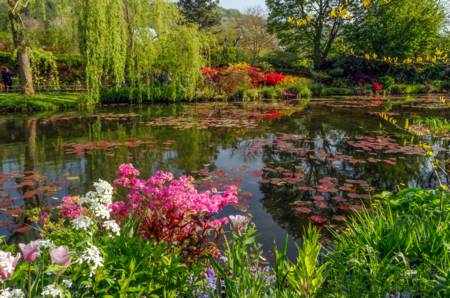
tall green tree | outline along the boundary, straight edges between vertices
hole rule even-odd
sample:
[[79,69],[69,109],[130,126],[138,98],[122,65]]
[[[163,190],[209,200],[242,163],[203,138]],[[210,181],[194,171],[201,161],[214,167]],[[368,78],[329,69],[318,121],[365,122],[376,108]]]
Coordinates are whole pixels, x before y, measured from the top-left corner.
[[19,67],[19,73],[21,85],[21,93],[24,95],[34,95],[35,92],[33,84],[33,79],[28,50],[29,47],[26,36],[26,30],[23,18],[30,1],[20,0],[7,0],[8,9],[8,13],[14,45],[17,52],[17,59]]
[[81,50],[86,59],[86,82],[91,100],[95,101],[99,100],[101,88],[128,87],[153,91],[168,100],[185,99],[192,99],[195,93],[195,88],[200,77],[199,70],[202,64],[201,51],[201,38],[196,26],[188,25],[183,25],[183,19],[176,5],[167,0],[106,0],[102,1],[94,0],[78,0],[78,5],[76,11],[78,17]]
[[303,51],[313,60],[315,68],[319,68],[324,64],[333,48],[335,42],[342,34],[343,25],[351,21],[352,17],[350,10],[351,6],[358,2],[366,3],[371,0],[265,0],[269,10],[268,26],[271,32],[276,33],[282,45],[294,51]]
[[178,0],[178,6],[183,15],[185,16],[186,20],[192,23],[196,23],[203,29],[212,27],[216,25],[220,24],[220,19],[218,9],[219,0]]
[[358,53],[375,53],[379,56],[389,56],[403,58],[411,57],[425,53],[429,50],[434,50],[433,48],[436,44],[445,20],[445,9],[441,0],[371,0],[369,5],[364,6],[360,3],[354,4],[352,12],[354,17],[352,22],[345,25],[345,39],[354,51]]

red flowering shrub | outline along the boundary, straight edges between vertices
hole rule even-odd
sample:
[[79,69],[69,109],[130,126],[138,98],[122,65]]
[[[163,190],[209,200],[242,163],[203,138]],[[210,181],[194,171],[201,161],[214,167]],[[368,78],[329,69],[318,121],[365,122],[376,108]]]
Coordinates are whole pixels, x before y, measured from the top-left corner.
[[219,73],[219,71],[217,68],[211,67],[202,67],[201,70],[200,70],[205,79],[214,80],[216,79]]
[[377,94],[382,90],[384,86],[382,86],[384,85],[375,81],[373,81],[372,84],[374,93]]
[[281,73],[270,72],[265,75],[265,85],[270,86],[276,86],[282,82],[283,82],[286,77],[285,75]]
[[254,87],[257,87],[264,84],[265,80],[265,75],[261,70],[260,68],[255,67],[248,65],[247,70],[248,73],[251,79],[253,88]]
[[234,64],[221,69],[219,69],[212,67],[205,67],[201,68],[201,73],[202,73],[206,84],[214,85],[218,84],[218,89],[229,96],[234,96],[238,90],[242,88],[245,89],[253,87],[254,88],[264,86],[277,86],[285,80],[286,76],[281,73],[271,72],[265,73],[260,68],[252,66],[248,64]]
[[176,180],[171,173],[158,172],[147,180],[139,178],[140,173],[130,164],[120,166],[115,183],[125,188],[128,193],[125,199],[114,203],[111,208],[114,216],[120,221],[126,221],[131,214],[136,214],[143,219],[138,232],[142,237],[152,239],[158,242],[162,241],[181,247],[186,256],[202,256],[219,253],[216,244],[222,233],[222,226],[227,223],[227,218],[213,219],[214,215],[221,211],[225,206],[237,203],[237,188],[233,186],[220,194],[215,190],[199,193],[194,186],[192,177],[182,177]]

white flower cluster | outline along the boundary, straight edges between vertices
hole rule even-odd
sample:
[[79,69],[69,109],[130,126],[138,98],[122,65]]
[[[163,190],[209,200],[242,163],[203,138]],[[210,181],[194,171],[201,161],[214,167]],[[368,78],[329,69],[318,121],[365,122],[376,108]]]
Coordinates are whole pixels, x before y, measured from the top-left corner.
[[23,291],[19,289],[15,289],[7,288],[0,292],[0,298],[25,298],[25,295]]
[[111,220],[111,214],[110,205],[112,204],[113,188],[109,183],[103,180],[94,183],[95,191],[88,192],[87,194],[79,199],[78,205],[89,210],[94,216],[90,218],[86,216],[81,216],[71,221],[74,229],[87,231],[92,225],[96,224],[96,220],[105,221],[100,225],[110,232],[110,237],[120,235],[120,226],[113,220]]
[[82,230],[87,231],[89,228],[93,223],[93,222],[89,217],[85,216],[79,216],[71,221],[72,225],[75,230]]
[[69,289],[71,288],[73,284],[71,280],[62,280],[62,285],[68,289]]
[[54,249],[56,247],[52,240],[48,239],[40,239],[39,241],[38,239],[39,246],[40,248],[45,249]]
[[52,284],[45,286],[41,294],[42,296],[46,297],[63,297],[63,293],[61,289],[57,285],[53,284]]
[[[108,220],[110,221],[105,221],[102,226],[113,234],[117,236],[121,235],[120,234],[120,226],[113,220]],[[112,236],[111,234],[110,237]]]
[[98,180],[100,181],[94,183],[95,191],[88,192],[84,197],[80,198],[79,203],[81,205],[85,205],[94,213],[97,218],[104,220],[110,220],[110,212],[109,207],[112,203],[113,187],[107,182],[103,180]]
[[81,264],[85,263],[91,266],[90,271],[90,276],[92,276],[99,267],[103,267],[103,257],[100,252],[100,251],[97,247],[92,244],[89,244],[87,248],[86,248],[81,256],[76,263]]

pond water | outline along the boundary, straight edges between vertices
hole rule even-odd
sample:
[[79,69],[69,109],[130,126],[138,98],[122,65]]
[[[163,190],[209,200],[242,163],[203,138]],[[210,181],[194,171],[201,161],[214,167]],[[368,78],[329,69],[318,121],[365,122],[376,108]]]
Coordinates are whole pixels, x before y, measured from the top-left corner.
[[[82,194],[91,189],[93,182],[100,178],[110,181],[114,179],[116,170],[121,163],[133,163],[146,177],[158,170],[172,171],[177,175],[191,175],[195,177],[199,188],[222,188],[234,184],[240,187],[241,202],[236,206],[227,208],[223,214],[251,214],[258,230],[258,238],[270,254],[274,242],[282,244],[287,234],[293,239],[301,239],[303,228],[310,223],[329,229],[340,229],[350,214],[365,207],[370,208],[375,193],[384,190],[393,190],[405,186],[435,187],[437,182],[432,165],[434,157],[426,157],[423,141],[433,145],[433,151],[438,154],[442,168],[446,170],[449,149],[446,136],[435,138],[424,136],[418,137],[404,130],[406,119],[430,116],[449,119],[448,106],[437,98],[424,98],[412,101],[400,100],[391,105],[379,100],[351,99],[312,100],[308,105],[301,102],[255,103],[208,103],[132,108],[116,107],[102,108],[91,114],[70,113],[46,115],[18,115],[0,116],[0,233],[12,241],[31,236],[26,225],[24,211],[39,206],[44,209],[58,204],[65,194]],[[383,119],[377,112],[388,110]],[[447,182],[444,174],[440,179]]]

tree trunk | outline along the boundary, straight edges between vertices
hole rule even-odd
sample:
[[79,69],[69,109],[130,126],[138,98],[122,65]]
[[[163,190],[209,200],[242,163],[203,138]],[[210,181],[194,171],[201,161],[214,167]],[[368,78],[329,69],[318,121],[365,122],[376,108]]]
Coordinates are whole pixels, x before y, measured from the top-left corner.
[[28,55],[28,51],[25,36],[25,29],[21,19],[20,14],[22,9],[18,7],[16,1],[10,0],[8,1],[9,7],[9,16],[10,20],[14,44],[17,51],[17,57],[19,65],[19,72],[21,87],[21,91],[22,95],[34,95],[35,93],[33,85],[32,72]]

